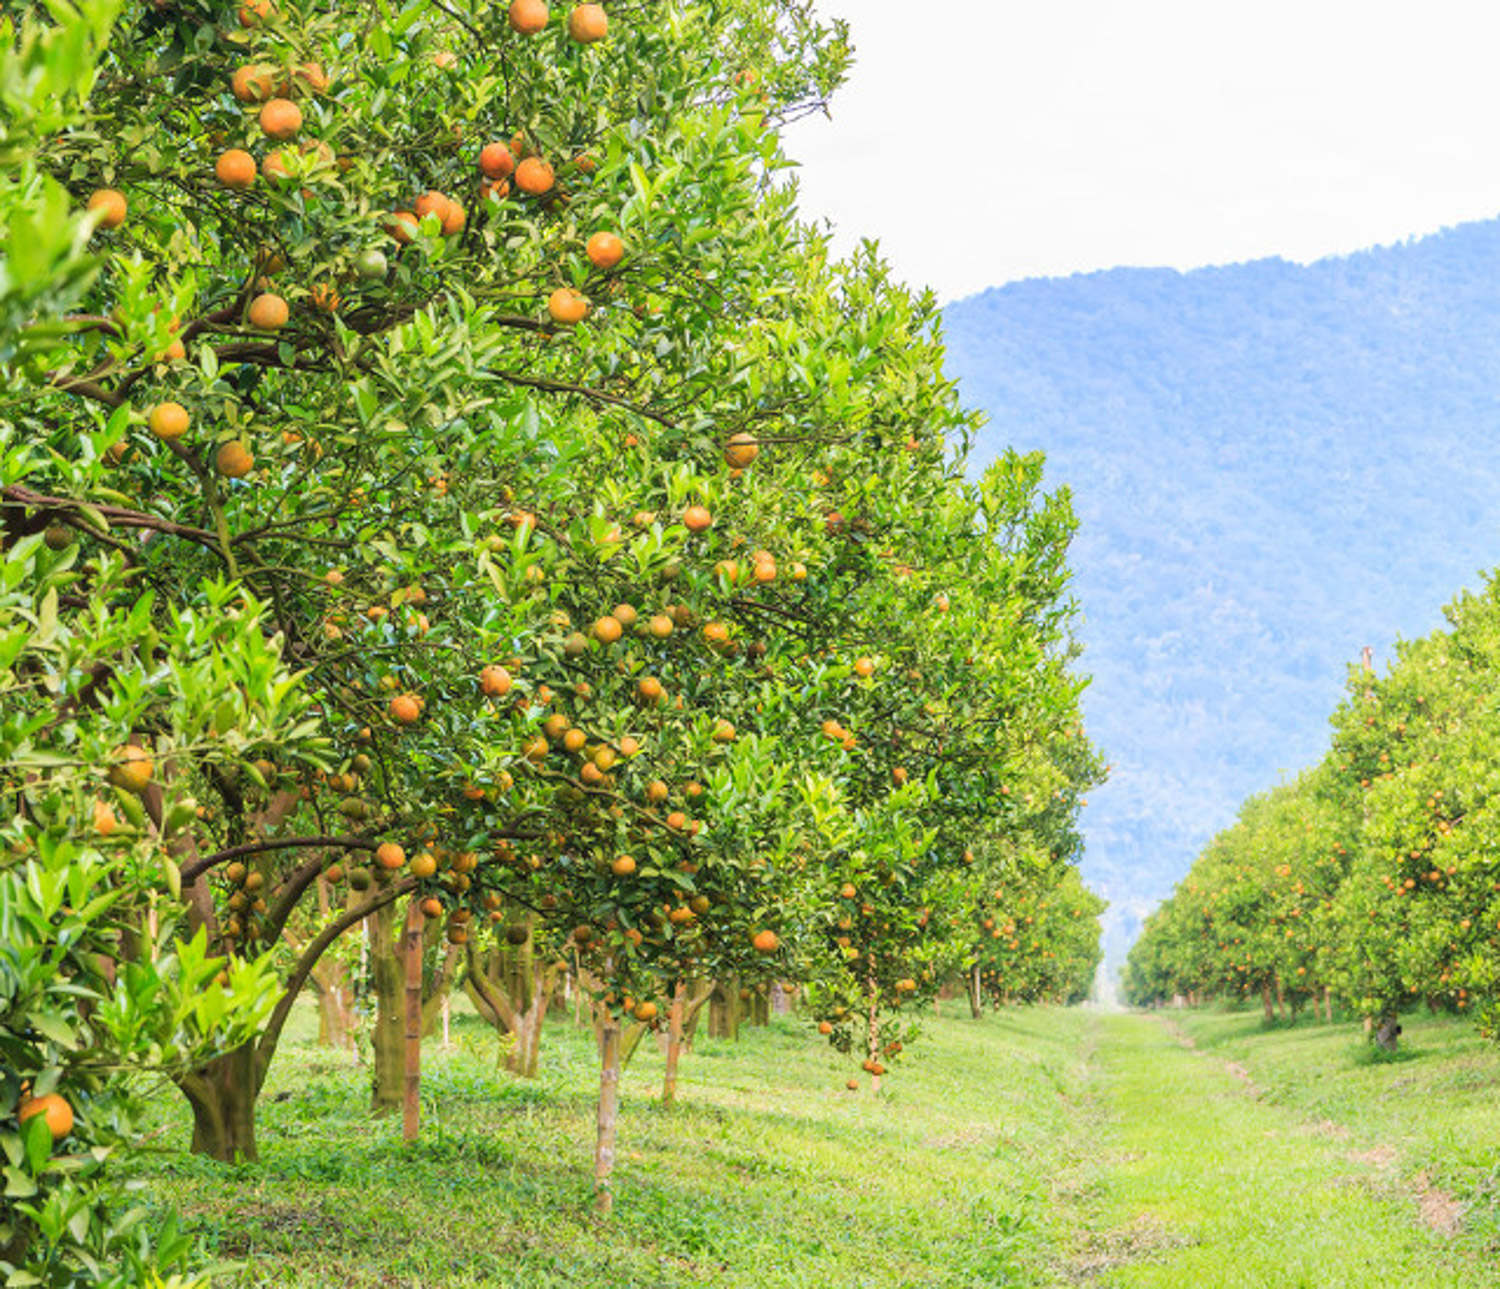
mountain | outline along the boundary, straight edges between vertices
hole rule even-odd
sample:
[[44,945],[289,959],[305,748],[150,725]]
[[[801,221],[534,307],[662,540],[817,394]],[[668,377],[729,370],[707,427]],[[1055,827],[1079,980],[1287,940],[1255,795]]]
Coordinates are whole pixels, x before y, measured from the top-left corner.
[[1364,644],[1383,655],[1396,637],[1423,634],[1441,623],[1441,606],[1500,552],[1500,220],[1302,266],[1276,259],[1191,271],[1131,268],[1014,283],[953,303],[944,311],[950,367],[966,401],[990,414],[974,455],[983,465],[1004,445],[1045,450],[1050,484],[1070,487],[1082,523],[1072,556],[1091,686],[1084,703],[1090,733],[1114,766],[1110,783],[1092,794],[1085,815],[1085,878],[1112,902],[1111,957],[1117,959],[1142,915],[1167,893],[1208,838],[1232,819],[1240,799],[1323,754],[1331,711]]

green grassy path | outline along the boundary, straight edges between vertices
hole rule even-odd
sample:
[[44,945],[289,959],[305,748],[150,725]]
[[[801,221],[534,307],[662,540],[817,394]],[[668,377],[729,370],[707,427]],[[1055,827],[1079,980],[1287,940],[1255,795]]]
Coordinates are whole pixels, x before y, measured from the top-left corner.
[[[1278,1087],[1258,1085],[1255,1067],[1224,1059],[1218,1051],[1184,1045],[1193,1041],[1170,1020],[1141,1014],[1096,1017],[1089,1081],[1093,1107],[1074,1129],[1095,1135],[1097,1151],[1090,1183],[1079,1198],[1083,1238],[1073,1260],[1073,1281],[1112,1286],[1232,1287],[1236,1289],[1360,1286],[1475,1286],[1500,1284],[1500,1267],[1472,1258],[1422,1221],[1418,1193],[1390,1167],[1393,1150],[1360,1148],[1345,1125],[1310,1116]],[[1319,1071],[1306,1062],[1299,1072],[1304,1081]]]

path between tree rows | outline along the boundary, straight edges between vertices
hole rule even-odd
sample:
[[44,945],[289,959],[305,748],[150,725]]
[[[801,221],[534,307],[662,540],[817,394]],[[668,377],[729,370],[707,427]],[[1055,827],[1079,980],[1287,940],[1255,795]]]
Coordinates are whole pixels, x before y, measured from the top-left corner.
[[1081,1095],[1073,1096],[1071,1162],[1055,1184],[1054,1201],[1073,1213],[1079,1240],[1067,1257],[1064,1283],[1118,1286],[1224,1286],[1238,1289],[1357,1286],[1500,1286],[1500,1268],[1486,1269],[1455,1255],[1445,1244],[1455,1214],[1443,1196],[1404,1175],[1395,1148],[1355,1149],[1348,1124],[1307,1120],[1261,1086],[1247,1068],[1203,1051],[1166,1015],[1093,1013],[1082,1026]]

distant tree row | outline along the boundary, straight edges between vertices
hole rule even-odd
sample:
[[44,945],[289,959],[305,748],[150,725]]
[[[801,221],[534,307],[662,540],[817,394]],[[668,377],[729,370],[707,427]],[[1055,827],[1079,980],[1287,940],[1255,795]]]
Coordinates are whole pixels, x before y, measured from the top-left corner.
[[1475,1017],[1486,1037],[1500,1036],[1500,605],[1500,583],[1491,577],[1480,593],[1465,593],[1447,608],[1448,628],[1397,647],[1396,659],[1383,676],[1362,665],[1351,668],[1347,695],[1332,717],[1333,740],[1324,761],[1291,781],[1246,801],[1235,824],[1214,838],[1166,903],[1150,917],[1128,960],[1126,997],[1140,1005],[1181,996],[1259,996],[1266,1010],[1331,1007],[1335,1001],[1368,1021],[1382,1045],[1395,1044],[1400,1010],[1415,1004]]

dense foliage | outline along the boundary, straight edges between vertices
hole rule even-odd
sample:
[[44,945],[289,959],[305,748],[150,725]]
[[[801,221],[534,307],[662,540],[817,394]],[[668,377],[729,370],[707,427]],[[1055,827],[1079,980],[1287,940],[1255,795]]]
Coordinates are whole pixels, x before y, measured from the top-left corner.
[[[981,885],[1095,914],[1073,876],[1079,796],[1103,771],[1080,730],[1067,553],[1075,525],[1066,493],[1044,494],[1040,457],[1006,453],[975,482],[964,474],[975,423],[945,379],[936,303],[893,282],[871,250],[834,263],[823,233],[799,222],[776,126],[823,101],[848,59],[844,36],[798,0],[460,8],[428,0],[389,10],[308,0],[151,0],[83,18],[61,7],[16,39],[43,42],[92,22],[73,118],[46,118],[29,144],[6,253],[20,283],[1,355],[11,399],[0,433],[5,598],[0,601],[0,786],[7,798],[0,876],[86,845],[121,936],[92,946],[92,971],[179,981],[194,1001],[170,1050],[125,1053],[167,1071],[194,1113],[193,1149],[225,1161],[256,1157],[256,1102],[294,1002],[310,979],[331,995],[344,934],[363,925],[376,992],[373,1105],[402,1104],[416,1133],[421,1025],[461,964],[480,1004],[515,1030],[505,954],[567,965],[596,1012],[601,1068],[595,1183],[607,1211],[619,1071],[633,1044],[704,980],[805,986],[828,1038],[878,1078],[909,1032],[902,1021],[972,957],[965,923]],[[1029,954],[1063,956],[1014,996],[1075,995],[1089,941],[1074,925],[1028,936]],[[0,1106],[20,1142],[25,1090],[14,1081]],[[47,218],[50,250],[39,258],[24,221]],[[33,1085],[87,1094],[51,1065]],[[68,988],[91,987],[84,964],[57,963]],[[19,1219],[6,1228],[24,1257],[35,1230]]]

